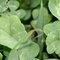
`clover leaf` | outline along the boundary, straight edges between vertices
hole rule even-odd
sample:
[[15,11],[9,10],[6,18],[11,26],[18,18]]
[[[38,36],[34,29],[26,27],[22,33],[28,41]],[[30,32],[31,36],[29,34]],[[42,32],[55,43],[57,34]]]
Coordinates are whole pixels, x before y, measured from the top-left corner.
[[39,14],[39,9],[37,8],[38,9],[34,9],[32,13],[32,15],[33,19],[37,19],[37,18]]
[[[15,60],[17,58],[19,60],[35,60],[35,58],[37,55],[39,51],[39,48],[37,44],[33,42],[32,43],[26,46],[24,44],[25,48],[24,46],[21,50],[21,48],[17,50],[12,50],[9,55],[9,56],[8,60]],[[13,52],[15,51],[16,53]],[[35,49],[36,49],[36,50],[35,51]],[[17,56],[16,57],[16,55],[17,55]],[[14,59],[14,57],[15,57],[15,58]]]
[[56,21],[56,22],[45,25],[44,30],[44,32],[47,36],[46,40],[47,50],[49,54],[55,53],[54,52],[60,56],[60,21]]
[[[27,19],[28,21],[31,16],[31,10],[25,10],[26,14],[24,18],[22,19],[26,21]],[[28,13],[28,14],[27,15],[27,13]]]
[[[23,19],[27,15],[26,11],[24,9],[18,9],[19,8],[19,2],[15,0],[14,2],[13,0],[8,1],[8,2],[6,1],[7,2],[6,5],[7,5],[7,8],[10,8],[4,11],[3,10],[0,10],[3,11],[3,13],[2,12],[0,13],[1,16],[7,15],[7,16],[15,15],[18,16],[20,19]],[[28,15],[28,19],[30,15]],[[5,2],[3,1],[2,2],[4,2],[3,5]],[[6,7],[5,4],[4,7]],[[0,9],[2,9],[1,7]],[[25,19],[27,19],[25,18]],[[18,9],[18,10],[17,9]]]
[[[35,9],[34,11],[33,9],[32,15],[34,20],[31,22],[32,27],[36,29],[38,28],[37,25],[39,24],[37,24],[39,13],[39,9]],[[48,11],[44,6],[43,10],[44,14],[43,15],[44,18],[43,25],[45,25],[49,23],[51,21],[52,17],[48,12]]]
[[7,3],[9,4],[7,4],[10,10],[16,10],[19,6],[19,2],[15,0],[15,1],[12,0]]
[[[0,17],[0,23],[1,21],[0,28],[0,34],[1,32],[0,37],[0,44],[4,45],[10,48],[13,48],[17,42],[21,40],[21,36],[22,38],[24,34],[25,36],[27,33],[25,30],[24,26],[23,25],[20,21],[18,17],[14,16],[9,16],[11,17],[5,16],[4,17]],[[4,37],[4,38],[3,39],[3,37]]]
[[37,29],[38,28],[37,24],[37,20],[33,20],[32,22],[31,20],[31,24],[34,29]]
[[53,15],[57,18],[58,18],[59,21],[60,19],[60,13],[59,15],[60,11],[60,0],[49,0],[49,5],[48,3],[49,9]]
[[4,16],[7,15],[7,16],[11,16],[14,15],[20,18],[21,19],[23,19],[26,15],[26,11],[24,9],[20,9],[16,11],[13,10],[9,12],[10,11],[6,11],[0,15]]
[[46,40],[47,50],[49,54],[51,54],[55,52],[56,54],[60,55],[60,30],[55,30],[57,31],[52,32],[47,36]]
[[44,32],[46,35],[51,34],[49,33],[55,30],[59,30],[60,28],[60,21],[55,21],[54,23],[50,23],[44,26]]
[[0,0],[0,13],[6,11],[8,7],[7,4],[7,2],[8,0]]
[[[20,21],[20,19],[16,16],[4,16],[0,17],[0,23],[1,21],[0,28],[0,44],[7,47],[11,49],[11,52],[7,54],[9,54],[8,60],[19,60],[19,59],[23,60],[21,59],[25,60],[26,59],[27,60],[33,58],[31,59],[36,59],[34,58],[38,55],[39,51],[39,47],[38,44],[37,44],[33,42],[32,42],[30,37],[33,32],[34,31],[32,31],[28,33],[25,31],[25,27],[24,26]],[[28,55],[28,59],[27,57]],[[25,54],[26,54],[26,55],[25,56]],[[14,57],[15,57],[15,58],[14,59]]]
[[[25,59],[25,57],[22,56],[26,56],[26,58],[28,57],[28,58],[33,58],[33,57],[36,57],[39,51],[39,48],[38,45],[35,43],[34,42],[31,42],[31,44],[29,44],[27,47],[25,46],[23,49],[20,48],[18,51],[20,52],[20,57],[21,57],[21,59]],[[27,54],[25,55],[25,54]],[[37,48],[37,49],[36,48]],[[36,50],[35,49],[36,49]]]
[[40,0],[31,0],[31,6],[29,7],[34,8],[40,4]]

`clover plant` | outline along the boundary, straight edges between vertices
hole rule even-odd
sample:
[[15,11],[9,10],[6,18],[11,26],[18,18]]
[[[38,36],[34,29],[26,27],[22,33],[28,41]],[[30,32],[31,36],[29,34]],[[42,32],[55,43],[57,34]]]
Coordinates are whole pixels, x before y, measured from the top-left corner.
[[0,60],[60,60],[60,0],[0,0]]

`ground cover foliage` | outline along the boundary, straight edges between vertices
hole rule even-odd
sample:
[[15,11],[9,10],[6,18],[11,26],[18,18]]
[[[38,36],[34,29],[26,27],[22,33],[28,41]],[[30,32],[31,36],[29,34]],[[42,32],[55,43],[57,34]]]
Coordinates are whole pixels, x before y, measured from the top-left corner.
[[59,60],[60,58],[60,0],[0,0],[0,60]]

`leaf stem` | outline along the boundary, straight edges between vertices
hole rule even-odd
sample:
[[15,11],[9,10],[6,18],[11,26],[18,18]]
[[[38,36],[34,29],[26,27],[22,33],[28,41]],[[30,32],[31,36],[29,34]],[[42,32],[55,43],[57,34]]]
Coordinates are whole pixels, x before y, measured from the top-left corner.
[[[44,30],[43,29],[43,7],[42,0],[41,1],[41,5],[39,14],[38,21],[38,29]],[[42,37],[39,37],[38,40],[39,45],[42,39]],[[38,35],[42,34],[42,32],[38,31]]]
[[[43,0],[40,0],[40,4],[41,2],[40,6],[41,5],[39,14],[38,21],[38,29],[41,29],[43,31],[44,22],[43,15]],[[38,38],[38,43],[40,47],[39,59],[42,60],[43,49],[44,45],[44,33],[39,31],[38,30],[38,35],[43,34],[39,37]]]

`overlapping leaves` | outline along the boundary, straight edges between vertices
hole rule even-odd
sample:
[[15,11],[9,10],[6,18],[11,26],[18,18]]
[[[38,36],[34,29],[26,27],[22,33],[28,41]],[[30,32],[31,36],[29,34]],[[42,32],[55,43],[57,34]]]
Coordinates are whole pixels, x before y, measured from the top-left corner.
[[[21,40],[21,37],[26,34],[26,32],[24,27],[21,22],[19,21],[19,18],[15,16],[11,16],[10,18],[9,17],[0,17],[0,22],[2,23],[0,24],[0,44],[5,44],[5,46],[8,46],[8,47],[13,48],[15,46],[14,44],[16,44],[19,40]],[[11,38],[14,37],[14,38]],[[5,37],[3,38],[3,37]],[[5,40],[3,41],[3,40]],[[11,43],[9,44],[9,43]],[[19,27],[20,27],[20,28]],[[12,37],[11,36],[12,36]],[[5,41],[6,41],[6,42]],[[13,44],[13,45],[12,45]],[[11,46],[10,46],[11,45]]]
[[[37,47],[38,47],[38,45],[36,45],[36,43],[33,43],[33,44],[32,43],[28,45],[24,45],[24,47],[21,49],[20,47],[19,50],[12,50],[9,56],[9,59],[8,60],[13,60],[14,59],[15,60],[17,58],[18,60],[32,60],[35,59],[36,56],[37,56],[38,53],[37,53],[39,51]],[[16,53],[13,52],[15,51]],[[13,57],[13,56],[15,56]],[[37,49],[36,48],[37,48]],[[36,49],[36,50],[35,49]],[[16,55],[17,55],[17,56]],[[18,55],[19,55],[19,56]],[[15,58],[14,57],[15,57]]]
[[46,40],[47,50],[49,54],[55,53],[54,52],[60,56],[60,21],[56,21],[56,22],[45,25],[44,30],[44,32],[47,36]]
[[[7,15],[7,16],[15,15],[18,16],[21,19],[25,17],[26,14],[26,11],[24,9],[18,9],[19,8],[19,2],[15,0],[15,1],[13,1],[11,0],[11,1],[8,1],[8,3],[5,4],[7,5],[8,8],[7,8],[7,10],[4,11],[3,10],[0,10],[3,11],[3,13],[1,12],[0,15],[4,16],[3,15]],[[2,7],[3,8],[3,7]],[[1,8],[0,8],[1,9]],[[9,9],[8,9],[9,8]],[[18,10],[17,10],[18,9]]]
[[[38,54],[39,50],[39,47],[36,43],[32,42],[30,38],[29,37],[33,31],[28,34],[27,33],[25,30],[24,26],[23,25],[20,21],[18,17],[16,16],[2,16],[4,17],[0,17],[0,23],[1,21],[0,28],[0,44],[7,47],[12,49],[11,53],[9,55],[8,60],[15,60],[16,59],[17,60],[22,59],[20,60],[24,59],[23,60],[26,58],[26,60],[27,60],[31,58],[31,59],[35,59],[35,58]],[[28,59],[27,57],[28,55]],[[25,52],[25,50],[26,50],[26,51]],[[18,53],[18,54],[17,55],[17,53]],[[25,54],[26,54],[26,55],[25,56]],[[30,55],[29,56],[29,54],[30,54]]]
[[[34,26],[32,27],[36,29],[38,27],[37,24],[39,13],[39,9],[38,8],[34,10],[33,9],[32,15],[34,20],[31,22],[31,25]],[[44,18],[43,25],[44,25],[48,24],[51,20],[52,18],[53,17],[49,14],[47,9],[45,8],[43,8],[43,13],[44,11],[43,18],[44,16],[43,20]]]
[[9,8],[11,10],[16,10],[19,6],[19,2],[15,0],[16,1],[12,1],[4,0],[0,0],[0,13],[5,11]]
[[26,11],[24,9],[20,9],[16,11],[14,10],[10,11],[6,11],[0,15],[4,16],[7,15],[8,16],[12,16],[13,15],[17,16],[21,19],[23,19],[26,15]]
[[7,3],[8,0],[0,0],[0,13],[3,12],[8,8]]

